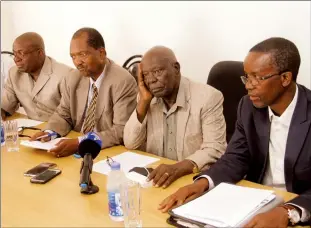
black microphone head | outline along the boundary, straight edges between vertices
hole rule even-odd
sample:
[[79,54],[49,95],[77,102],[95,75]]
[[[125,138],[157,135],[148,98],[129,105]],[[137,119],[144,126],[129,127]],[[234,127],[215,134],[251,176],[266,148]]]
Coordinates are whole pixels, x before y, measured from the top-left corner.
[[84,137],[81,141],[78,148],[78,151],[81,157],[84,157],[87,153],[91,154],[93,159],[97,157],[101,149],[102,142],[99,137],[99,136],[92,132],[84,136]]

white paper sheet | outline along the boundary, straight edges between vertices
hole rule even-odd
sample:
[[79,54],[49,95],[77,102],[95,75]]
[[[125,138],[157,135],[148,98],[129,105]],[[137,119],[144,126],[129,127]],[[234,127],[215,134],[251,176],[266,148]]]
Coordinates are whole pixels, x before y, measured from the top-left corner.
[[44,122],[28,119],[16,119],[18,124],[18,127],[33,127],[43,123]]
[[21,140],[20,145],[37,149],[45,150],[49,151],[50,149],[54,148],[56,143],[57,143],[62,139],[67,139],[65,138],[59,138],[46,142],[37,141]]
[[198,198],[184,205],[172,210],[175,214],[207,224],[219,227],[235,227],[247,218],[266,204],[275,198],[275,196],[271,190],[267,190],[257,189],[228,184],[226,183],[221,183],[209,192]]
[[[130,170],[135,167],[146,167],[146,166],[159,160],[158,158],[151,157],[134,153],[132,152],[125,152],[121,154],[113,157],[112,158],[113,160],[119,162],[121,165],[121,170],[122,170],[126,173]],[[109,171],[110,171],[110,167],[107,163],[106,160],[101,160],[93,165],[93,171],[107,175],[108,175]]]

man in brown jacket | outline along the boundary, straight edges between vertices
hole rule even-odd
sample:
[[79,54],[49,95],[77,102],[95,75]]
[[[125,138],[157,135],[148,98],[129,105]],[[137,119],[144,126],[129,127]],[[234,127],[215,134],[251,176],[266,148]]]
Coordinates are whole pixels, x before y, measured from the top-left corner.
[[[82,28],[73,35],[70,46],[70,54],[73,61],[78,70],[64,79],[62,86],[64,91],[60,105],[48,122],[45,131],[36,134],[31,138],[34,140],[38,137],[53,132],[57,132],[60,136],[64,136],[72,130],[78,131],[84,134],[93,131],[97,132],[100,136],[102,141],[102,148],[123,144],[123,132],[124,126],[136,106],[137,86],[136,82],[129,72],[122,68],[106,57],[105,44],[103,38],[99,32],[92,28]],[[58,157],[67,156],[76,152],[81,138],[74,139],[65,139],[60,141],[57,146],[50,151]],[[50,139],[50,137],[42,139],[45,141]]]
[[41,121],[47,121],[52,114],[53,114],[60,102],[61,96],[61,89],[60,85],[64,77],[74,70],[66,65],[59,63],[45,54],[45,48],[43,39],[39,34],[31,32],[27,32],[16,38],[13,44],[14,61],[16,65],[9,70],[9,74],[3,89],[1,96],[1,113],[2,119],[5,119],[7,115],[13,114],[21,104],[29,118]]

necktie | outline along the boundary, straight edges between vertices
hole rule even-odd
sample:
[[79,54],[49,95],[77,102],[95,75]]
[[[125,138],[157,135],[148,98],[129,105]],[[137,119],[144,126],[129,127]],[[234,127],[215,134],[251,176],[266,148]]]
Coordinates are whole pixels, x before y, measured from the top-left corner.
[[95,115],[96,103],[98,95],[98,91],[96,85],[95,87],[95,83],[93,83],[92,86],[93,91],[93,95],[91,101],[87,110],[86,116],[83,127],[82,132],[85,134],[93,130],[95,126]]

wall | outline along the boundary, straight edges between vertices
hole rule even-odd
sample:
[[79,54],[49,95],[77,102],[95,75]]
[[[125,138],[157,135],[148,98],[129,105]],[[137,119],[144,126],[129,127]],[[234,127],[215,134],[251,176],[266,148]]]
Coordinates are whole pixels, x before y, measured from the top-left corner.
[[216,62],[223,60],[243,60],[249,49],[257,43],[272,36],[280,36],[292,40],[299,48],[302,60],[298,81],[310,88],[311,84],[310,69],[310,2],[274,2],[270,1],[254,2],[214,2],[208,1],[192,2],[188,1],[182,2],[123,2],[119,1],[113,2],[83,2],[47,1],[45,2],[11,2],[12,12],[9,16],[14,26],[10,34],[2,34],[0,39],[10,39],[28,31],[36,31],[42,35],[46,43],[47,53],[58,60],[73,66],[69,53],[69,45],[72,34],[78,29],[84,26],[94,27],[100,31],[104,37],[108,54],[110,58],[121,64],[131,55],[144,53],[147,49],[155,45],[164,45],[173,48],[182,67],[183,75],[197,81],[205,83],[210,69]]

